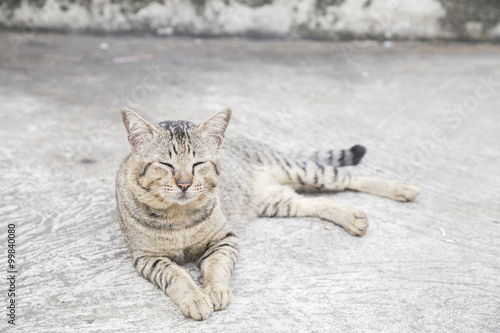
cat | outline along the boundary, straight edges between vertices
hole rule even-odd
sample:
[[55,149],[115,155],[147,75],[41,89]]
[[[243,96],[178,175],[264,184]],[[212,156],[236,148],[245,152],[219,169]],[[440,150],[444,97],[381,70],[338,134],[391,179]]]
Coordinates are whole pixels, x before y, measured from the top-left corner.
[[[225,132],[231,117],[231,109],[221,110],[200,125],[185,121],[167,121],[156,124],[150,123],[131,110],[122,108],[121,113],[132,152],[123,162],[117,174],[116,193],[120,226],[135,268],[141,275],[164,291],[180,309],[184,315],[199,320],[207,319],[212,312],[226,308],[232,299],[230,280],[238,255],[239,245],[234,226],[257,216],[274,217],[319,217],[337,224],[353,235],[364,236],[368,227],[367,217],[363,212],[323,197],[306,197],[297,193],[303,191],[341,191],[346,189],[366,192],[400,201],[413,201],[420,192],[419,187],[410,183],[351,175],[343,166],[358,164],[366,152],[364,146],[356,145],[349,149],[317,151],[307,156],[287,155],[262,143],[243,138],[225,140]],[[180,265],[188,262],[197,262],[205,280],[200,288]]]

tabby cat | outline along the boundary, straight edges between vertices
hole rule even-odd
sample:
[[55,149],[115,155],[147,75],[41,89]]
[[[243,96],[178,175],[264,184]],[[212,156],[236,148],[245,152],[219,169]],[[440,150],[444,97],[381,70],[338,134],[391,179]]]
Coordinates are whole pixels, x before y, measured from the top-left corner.
[[[134,268],[145,278],[160,288],[177,304],[184,315],[200,320],[208,318],[213,311],[226,308],[231,300],[230,280],[238,255],[238,239],[233,226],[255,216],[276,217],[319,217],[337,224],[353,235],[361,236],[366,233],[368,222],[363,212],[325,198],[306,197],[297,193],[303,191],[341,191],[347,189],[366,192],[400,201],[413,201],[419,193],[419,188],[413,184],[367,177],[351,176],[342,166],[358,164],[366,150],[360,144],[344,150],[317,151],[309,156],[289,156],[262,143],[246,139],[225,140],[225,131],[231,116],[230,109],[221,110],[200,125],[185,121],[167,121],[156,124],[151,124],[129,109],[123,109],[121,113],[132,152],[123,162],[117,174],[116,187],[120,226],[132,258]],[[180,265],[188,262],[197,262],[205,279],[201,288]]]

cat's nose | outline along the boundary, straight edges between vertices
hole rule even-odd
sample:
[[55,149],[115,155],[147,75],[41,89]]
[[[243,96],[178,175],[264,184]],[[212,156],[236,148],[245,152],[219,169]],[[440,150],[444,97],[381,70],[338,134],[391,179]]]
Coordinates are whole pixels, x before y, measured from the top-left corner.
[[189,182],[182,182],[177,183],[177,186],[184,192],[186,192],[191,185],[193,183]]

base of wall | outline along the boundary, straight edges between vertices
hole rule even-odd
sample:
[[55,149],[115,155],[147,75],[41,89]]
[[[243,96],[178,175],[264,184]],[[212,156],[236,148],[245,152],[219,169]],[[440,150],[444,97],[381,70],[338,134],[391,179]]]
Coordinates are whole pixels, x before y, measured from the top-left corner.
[[0,26],[13,29],[97,32],[128,32],[132,31],[151,32],[160,35],[231,36],[295,38],[308,38],[324,40],[363,39],[444,39],[486,41],[500,40],[500,0],[390,0],[174,0],[129,0],[123,1],[107,0],[5,0],[0,5]]

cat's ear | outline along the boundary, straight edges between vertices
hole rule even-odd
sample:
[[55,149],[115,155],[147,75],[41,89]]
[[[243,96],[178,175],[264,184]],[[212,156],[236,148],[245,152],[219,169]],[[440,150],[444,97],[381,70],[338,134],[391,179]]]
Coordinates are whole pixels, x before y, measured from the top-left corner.
[[200,131],[205,135],[212,141],[216,143],[218,149],[223,146],[225,136],[225,132],[231,117],[232,112],[228,107],[218,112],[211,117],[200,125],[199,126]]
[[127,131],[128,135],[128,139],[131,147],[133,151],[140,154],[140,153],[147,145],[153,141],[156,132],[158,132],[155,126],[151,124],[137,114],[133,111],[124,107],[121,111],[122,120]]

